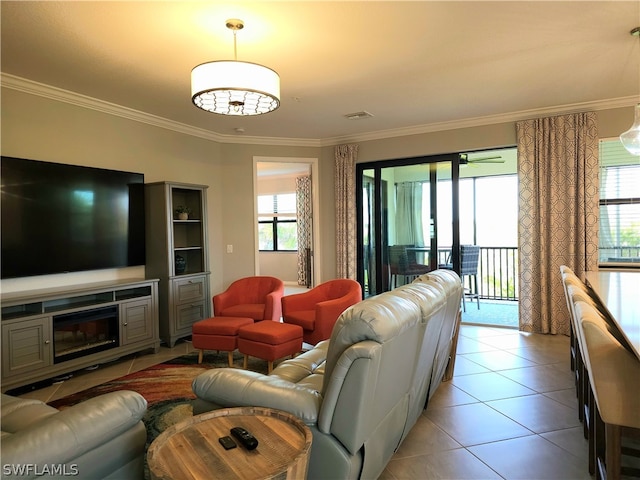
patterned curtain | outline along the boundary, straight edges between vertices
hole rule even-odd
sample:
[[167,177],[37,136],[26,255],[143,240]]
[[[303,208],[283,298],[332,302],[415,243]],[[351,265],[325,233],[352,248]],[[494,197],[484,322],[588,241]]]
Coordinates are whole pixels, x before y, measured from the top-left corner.
[[311,176],[296,177],[297,224],[298,252],[297,264],[298,280],[299,285],[311,286],[311,256],[312,234],[312,205]]
[[345,278],[356,279],[356,227],[355,166],[358,149],[358,145],[354,144],[336,146],[335,152],[335,169],[334,173],[336,214],[336,273],[338,278]]
[[599,199],[598,168],[598,136],[595,112],[520,121],[516,126],[518,152],[519,206],[520,331],[569,335],[569,318],[559,271],[560,264],[568,265],[577,275],[597,267]]

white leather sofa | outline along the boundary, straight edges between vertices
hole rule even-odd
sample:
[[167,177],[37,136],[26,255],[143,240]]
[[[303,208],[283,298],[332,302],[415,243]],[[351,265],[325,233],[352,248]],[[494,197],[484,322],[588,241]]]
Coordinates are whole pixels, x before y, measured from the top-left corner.
[[195,414],[218,408],[238,406],[260,406],[284,410],[301,418],[312,429],[313,437],[308,474],[309,479],[333,479],[377,478],[419,417],[444,375],[457,336],[462,290],[460,279],[453,271],[438,270],[420,277],[413,283],[365,300],[347,309],[336,322],[330,338],[306,353],[278,365],[270,375],[230,368],[211,369],[195,378],[193,385]]
[[95,479],[142,479],[144,475],[144,465],[146,430],[141,420],[147,409],[147,403],[144,397],[133,391],[117,391],[95,397],[65,409],[58,410],[38,400],[20,398],[2,394],[0,399],[1,415],[1,448],[2,478],[70,478]]

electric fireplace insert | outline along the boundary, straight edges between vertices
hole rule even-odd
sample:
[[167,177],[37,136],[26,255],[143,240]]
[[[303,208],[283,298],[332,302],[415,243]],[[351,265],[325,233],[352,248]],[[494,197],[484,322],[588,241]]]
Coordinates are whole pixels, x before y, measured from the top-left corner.
[[117,304],[111,306],[57,315],[53,317],[54,333],[54,364],[113,348],[119,347],[118,310]]

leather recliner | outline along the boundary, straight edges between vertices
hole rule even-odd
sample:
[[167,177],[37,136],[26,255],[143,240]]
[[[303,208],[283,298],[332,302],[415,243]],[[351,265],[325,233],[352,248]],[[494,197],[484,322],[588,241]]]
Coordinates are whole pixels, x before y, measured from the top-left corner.
[[342,313],[334,326],[330,339],[321,342],[304,354],[281,363],[268,375],[236,369],[224,368],[208,370],[194,379],[193,390],[197,397],[193,405],[195,415],[212,409],[242,406],[262,406],[286,411],[302,419],[312,432],[313,436],[307,479],[335,479],[377,478],[419,417],[444,376],[447,364],[454,357],[462,291],[461,279],[452,271],[439,270],[422,276],[412,283],[355,304]]
[[1,427],[0,452],[2,460],[3,478],[47,478],[76,477],[90,479],[142,479],[144,475],[145,446],[147,435],[145,425],[141,420],[147,409],[146,399],[136,392],[122,390],[101,395],[64,409],[58,410],[38,400],[20,398],[2,394],[0,400]]

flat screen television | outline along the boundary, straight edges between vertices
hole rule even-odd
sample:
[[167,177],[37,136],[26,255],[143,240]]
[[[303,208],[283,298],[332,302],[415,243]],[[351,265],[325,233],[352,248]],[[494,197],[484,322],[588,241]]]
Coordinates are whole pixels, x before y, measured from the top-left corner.
[[1,204],[1,279],[144,265],[145,261],[144,174],[31,160],[2,156],[0,160]]

